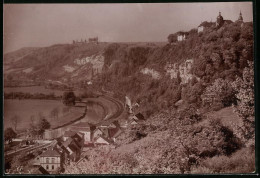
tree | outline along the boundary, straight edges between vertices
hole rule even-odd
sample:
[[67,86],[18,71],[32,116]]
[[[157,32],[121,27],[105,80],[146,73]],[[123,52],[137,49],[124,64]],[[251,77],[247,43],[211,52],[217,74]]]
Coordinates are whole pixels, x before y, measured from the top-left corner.
[[11,143],[12,141],[17,135],[11,127],[7,128],[4,132],[4,137],[5,141],[8,141],[8,143]]
[[64,92],[63,95],[62,99],[63,103],[64,104],[68,106],[75,105],[76,96],[75,95],[73,91],[66,91],[68,92]]
[[51,126],[49,122],[44,118],[40,120],[39,124],[38,128],[39,126],[39,134],[43,134],[45,130],[50,128]]
[[21,119],[16,115],[11,118],[11,122],[13,123],[15,131],[16,131],[17,127],[17,126],[20,121],[19,119]]
[[241,119],[242,117],[243,125],[241,128],[242,133],[243,137],[247,140],[252,139],[254,140],[255,121],[254,106],[254,73],[253,62],[249,61],[248,62],[248,67],[247,67],[243,70],[243,74],[242,78],[237,78],[232,84],[233,87],[237,92],[236,96],[238,100],[237,102],[237,106],[234,107],[234,111],[238,114]]
[[223,78],[218,78],[211,84],[213,85],[208,86],[205,90],[203,94],[205,97],[214,95],[215,101],[216,103],[219,102],[224,106],[230,106],[233,104],[231,103],[236,103],[235,92],[233,88],[233,87],[230,86],[230,81],[222,79]]
[[174,42],[177,42],[177,36],[173,34],[170,34],[167,39],[168,39],[168,41],[170,44]]

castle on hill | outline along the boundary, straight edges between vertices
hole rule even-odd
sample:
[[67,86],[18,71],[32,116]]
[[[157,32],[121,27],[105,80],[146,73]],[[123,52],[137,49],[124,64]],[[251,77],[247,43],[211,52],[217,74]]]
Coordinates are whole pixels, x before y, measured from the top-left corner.
[[[224,20],[223,15],[222,17],[221,12],[219,12],[219,14],[216,19],[216,22],[209,22],[205,21],[200,24],[197,29],[198,34],[199,33],[202,32],[207,28],[212,27],[219,28],[226,24],[234,23],[230,20]],[[181,31],[176,33],[177,35],[177,41],[182,41],[186,40],[189,34],[188,32],[183,32]],[[243,22],[243,19],[241,11],[240,11],[239,15],[238,20],[236,20],[237,23],[241,23],[242,26]]]
[[89,43],[93,43],[98,44],[98,37],[93,37],[95,38],[89,38],[88,41],[86,39],[84,40],[81,39],[80,41],[76,40],[72,40],[74,41],[71,43],[76,44],[80,44]]

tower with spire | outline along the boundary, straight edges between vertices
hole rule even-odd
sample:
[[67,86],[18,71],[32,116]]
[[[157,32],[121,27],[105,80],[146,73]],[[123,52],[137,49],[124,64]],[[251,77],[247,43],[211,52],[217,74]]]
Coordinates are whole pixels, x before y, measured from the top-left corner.
[[223,25],[224,21],[223,16],[222,18],[221,13],[219,10],[219,15],[216,20],[216,26],[219,27]]
[[243,19],[241,11],[240,11],[238,20],[236,21],[243,22]]

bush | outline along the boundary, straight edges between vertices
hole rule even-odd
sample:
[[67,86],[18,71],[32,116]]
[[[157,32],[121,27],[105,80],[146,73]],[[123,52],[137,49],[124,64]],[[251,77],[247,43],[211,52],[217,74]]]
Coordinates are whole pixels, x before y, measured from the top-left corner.
[[239,150],[231,155],[232,156],[217,156],[203,160],[201,162],[199,167],[195,167],[192,169],[192,173],[251,173],[255,171],[255,155],[254,151],[250,148],[244,148],[240,150]]

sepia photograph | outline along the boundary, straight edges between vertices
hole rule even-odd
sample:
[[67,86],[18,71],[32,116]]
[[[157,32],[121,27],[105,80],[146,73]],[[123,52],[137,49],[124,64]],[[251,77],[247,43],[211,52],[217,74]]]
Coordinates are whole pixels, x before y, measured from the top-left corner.
[[209,174],[252,174],[256,172],[255,143],[254,43],[253,2],[234,2],[172,3],[117,3],[45,4],[35,3],[3,4],[3,144],[3,175],[66,175],[70,174],[89,175],[100,175]]

